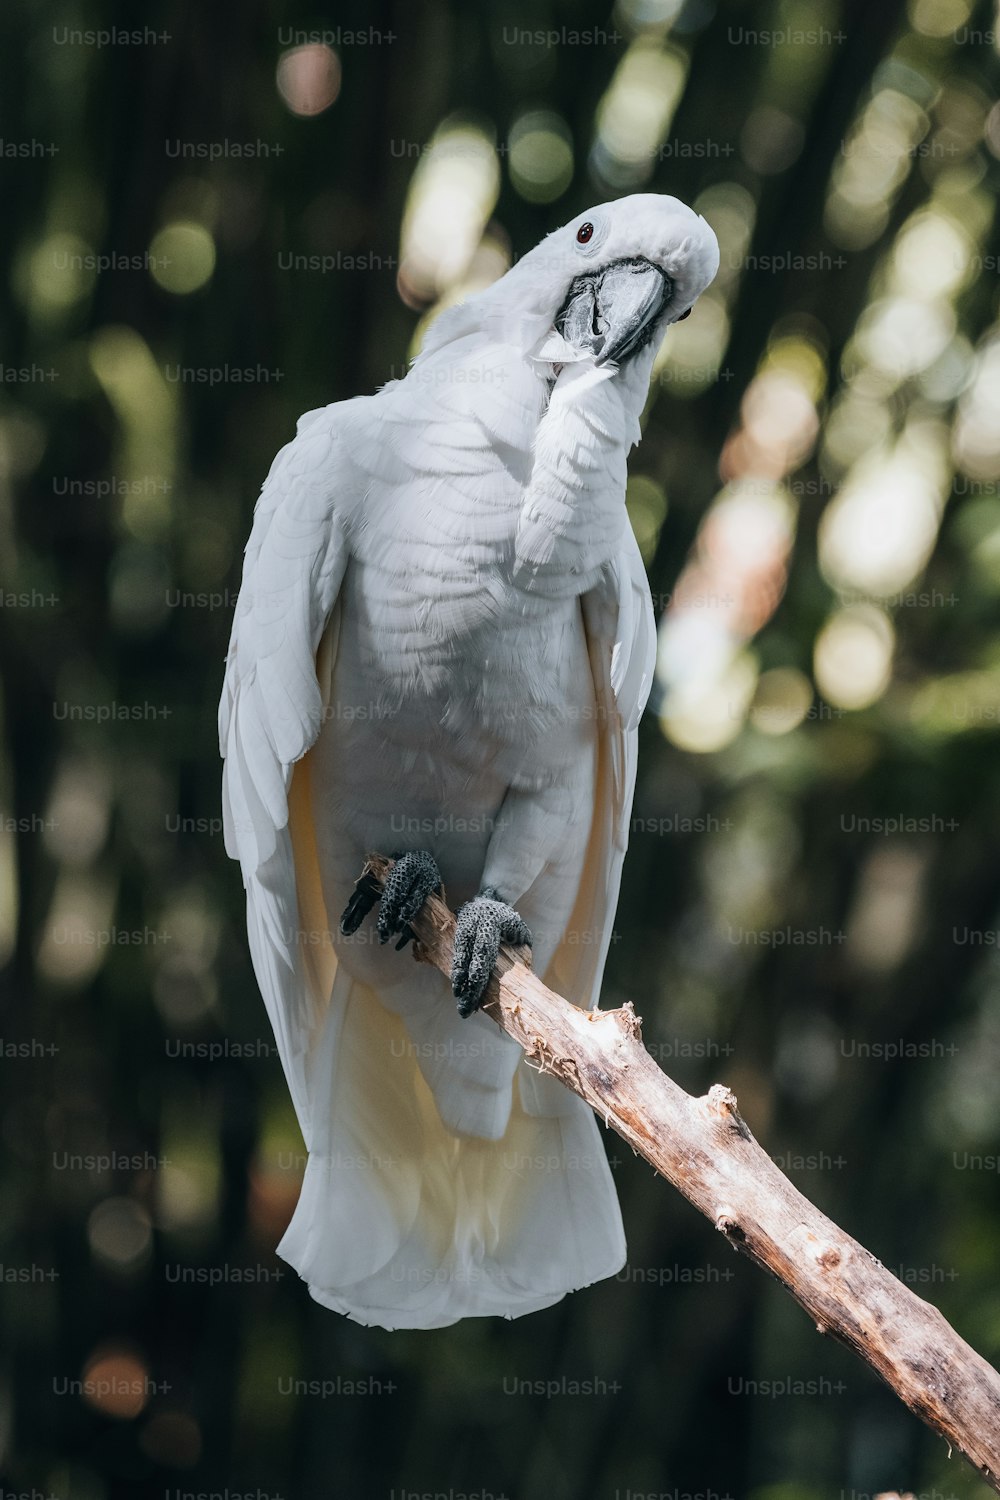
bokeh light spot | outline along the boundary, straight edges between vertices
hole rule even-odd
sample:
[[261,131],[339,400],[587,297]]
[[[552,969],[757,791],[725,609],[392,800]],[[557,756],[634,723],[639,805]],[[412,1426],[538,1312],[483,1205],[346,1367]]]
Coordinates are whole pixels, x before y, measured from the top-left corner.
[[44,309],[55,311],[69,307],[86,296],[93,287],[96,277],[95,268],[96,258],[92,249],[80,236],[70,233],[58,233],[46,237],[38,246],[30,258],[29,283],[32,300]]
[[82,1377],[82,1397],[89,1405],[106,1415],[121,1420],[129,1420],[138,1416],[147,1404],[154,1386],[147,1365],[131,1350],[116,1346],[97,1351],[86,1363]]
[[202,1438],[197,1422],[189,1413],[175,1411],[160,1411],[151,1415],[143,1429],[139,1441],[140,1446],[144,1453],[156,1462],[170,1467],[189,1468],[196,1464],[202,1452]]
[[795,668],[774,668],[763,673],[759,679],[749,715],[750,723],[765,735],[778,736],[788,733],[802,723],[810,709],[813,697],[813,688],[807,677]]
[[479,125],[457,118],[444,121],[421,156],[410,186],[402,228],[400,260],[397,283],[401,298],[411,308],[420,309],[447,293],[468,272],[497,199],[500,185],[499,164],[494,142]]
[[214,271],[216,256],[214,241],[208,230],[202,225],[192,221],[178,221],[163,228],[154,237],[150,246],[151,274],[159,286],[175,295],[185,295],[197,291],[209,281]]
[[882,696],[890,680],[895,639],[891,622],[884,612],[872,605],[862,604],[839,608],[824,625],[817,639],[814,654],[814,670],[817,683],[826,700],[835,707],[858,710],[869,706]]
[[290,112],[301,117],[311,117],[321,114],[335,102],[340,90],[342,71],[339,58],[333,48],[321,43],[310,43],[287,50],[279,59],[276,71],[276,81],[278,92]]
[[120,1272],[137,1270],[148,1258],[151,1250],[152,1232],[150,1216],[141,1204],[128,1197],[111,1197],[97,1205],[90,1215],[88,1222],[88,1239],[95,1258],[109,1269]]
[[510,131],[508,162],[511,180],[518,193],[530,203],[551,203],[564,193],[572,180],[574,160],[571,134],[562,117],[552,111],[528,111],[519,117]]

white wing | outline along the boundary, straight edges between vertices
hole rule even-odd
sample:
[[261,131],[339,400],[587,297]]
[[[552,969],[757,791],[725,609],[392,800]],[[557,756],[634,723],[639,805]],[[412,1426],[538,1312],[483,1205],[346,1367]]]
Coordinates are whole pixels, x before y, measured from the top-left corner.
[[[656,634],[650,593],[642,559],[630,527],[626,529],[621,549],[604,570],[601,580],[582,600],[600,722],[600,744],[593,824],[577,900],[564,939],[544,977],[549,986],[580,1004],[596,1005],[611,940],[629,831],[637,761],[638,724],[651,689],[656,657]],[[573,942],[574,935],[604,933],[601,943]]]
[[347,560],[347,549],[334,506],[340,464],[333,406],[303,415],[295,438],[277,454],[257,504],[234,621],[219,712],[220,748],[224,758],[223,805],[226,852],[240,860],[247,893],[248,932],[254,965],[306,1143],[310,1140],[305,1071],[308,1053],[327,1005],[332,977],[322,945],[298,940],[302,925],[289,820],[292,769],[316,740],[323,718],[323,696],[316,668],[317,651],[326,626],[331,655],[335,647],[335,607]]

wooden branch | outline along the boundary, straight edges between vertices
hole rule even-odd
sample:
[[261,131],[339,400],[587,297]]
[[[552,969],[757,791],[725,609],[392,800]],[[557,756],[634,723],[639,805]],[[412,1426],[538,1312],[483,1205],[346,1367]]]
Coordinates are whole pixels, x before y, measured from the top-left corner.
[[[960,1451],[1000,1494],[1000,1375],[953,1331],[939,1310],[916,1296],[863,1247],[812,1205],[788,1180],[750,1134],[729,1088],[715,1084],[703,1098],[690,1097],[658,1067],[642,1044],[640,1022],[630,1003],[615,1011],[583,1011],[546,988],[511,949],[504,948],[490,986],[484,1012],[523,1047],[530,1063],[567,1085],[710,1220],[733,1247],[773,1274],[809,1314],[819,1332],[834,1335],[868,1363],[918,1417]],[[455,918],[443,901],[432,895],[411,924],[416,935],[415,954],[450,975]],[[377,896],[393,861],[372,854],[361,878]]]

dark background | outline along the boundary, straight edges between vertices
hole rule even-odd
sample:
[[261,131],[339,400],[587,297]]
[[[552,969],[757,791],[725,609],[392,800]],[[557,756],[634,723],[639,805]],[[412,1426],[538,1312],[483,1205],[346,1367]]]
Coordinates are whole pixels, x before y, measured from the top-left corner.
[[[98,0],[9,10],[0,58],[4,235],[0,467],[3,675],[0,853],[3,1398],[1,1492],[89,1500],[129,1495],[554,1497],[859,1500],[886,1488],[965,1498],[989,1493],[891,1394],[611,1135],[629,1242],[629,1270],[520,1323],[475,1320],[429,1334],[369,1332],[317,1307],[273,1252],[296,1198],[302,1147],[247,955],[240,876],[221,848],[215,715],[241,553],[260,481],[303,410],[374,389],[406,366],[424,314],[490,277],[586,205],[636,189],[671,192],[707,214],[723,244],[718,284],[667,342],[628,496],[664,624],[664,675],[642,730],[635,827],[602,1003],[632,999],[661,1062],[690,1091],[730,1083],[753,1130],[805,1193],[945,1313],[988,1360],[1000,1357],[1000,995],[997,832],[1000,699],[1000,375],[996,359],[998,122],[993,9],[958,0],[779,3],[466,4],[445,0],[318,9],[166,3],[143,13]],[[819,526],[848,481],[860,495],[833,537]],[[284,69],[293,31],[338,31]],[[152,30],[106,44],[81,29]],[[564,1381],[552,1396],[519,1382]],[[325,271],[288,257],[332,257]]]

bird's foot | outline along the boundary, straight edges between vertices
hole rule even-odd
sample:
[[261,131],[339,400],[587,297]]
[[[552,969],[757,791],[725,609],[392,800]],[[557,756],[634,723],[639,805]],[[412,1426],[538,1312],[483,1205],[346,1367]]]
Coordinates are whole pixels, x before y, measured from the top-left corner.
[[354,934],[378,901],[379,905],[377,928],[380,942],[384,943],[393,935],[400,934],[397,952],[416,936],[408,925],[430,893],[441,889],[441,878],[436,862],[426,850],[395,855],[395,863],[386,880],[383,888],[373,874],[367,873],[359,881],[340,919],[340,930],[346,937]]
[[499,954],[500,944],[504,942],[519,946],[530,946],[533,940],[530,931],[516,910],[502,900],[498,891],[491,887],[484,887],[479,895],[462,906],[458,911],[451,979],[460,1015],[466,1018],[480,1007]]
[[396,945],[397,950],[403,948],[415,936],[409,924],[419,911],[430,894],[441,890],[442,886],[440,871],[432,855],[426,851],[412,851],[395,856],[395,862],[385,882],[379,906],[377,929],[380,942],[385,944],[391,936],[400,935],[400,940]]
[[365,918],[379,899],[381,885],[372,873],[365,873],[356,883],[354,891],[340,918],[340,930],[343,935],[350,936],[357,932]]

